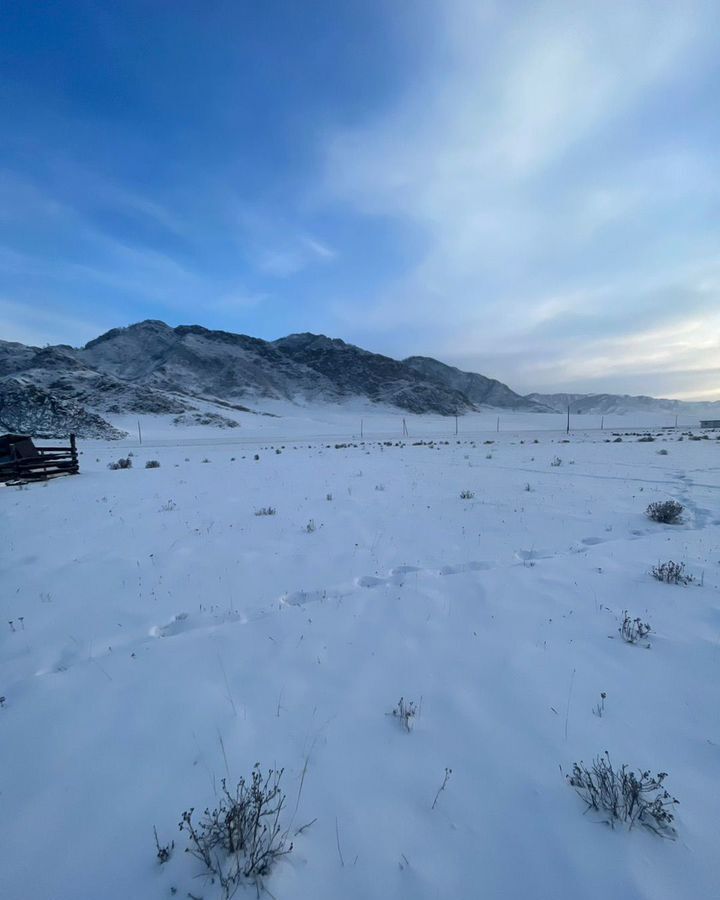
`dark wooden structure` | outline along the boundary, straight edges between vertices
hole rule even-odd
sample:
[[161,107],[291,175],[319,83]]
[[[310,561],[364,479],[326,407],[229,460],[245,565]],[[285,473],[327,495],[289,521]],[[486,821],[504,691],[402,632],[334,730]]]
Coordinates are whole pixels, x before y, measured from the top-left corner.
[[71,433],[69,446],[48,446],[36,447],[31,437],[24,435],[6,434],[0,436],[0,483],[5,482],[19,483],[44,479],[65,474],[78,474],[79,466],[75,435]]
[[704,429],[720,429],[720,420],[716,419],[717,420],[700,420],[700,427]]

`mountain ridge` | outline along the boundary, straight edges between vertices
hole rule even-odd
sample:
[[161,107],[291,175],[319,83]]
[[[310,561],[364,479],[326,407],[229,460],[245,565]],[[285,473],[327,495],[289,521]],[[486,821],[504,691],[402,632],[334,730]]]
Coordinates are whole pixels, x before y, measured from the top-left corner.
[[459,369],[430,357],[412,356],[398,360],[322,334],[301,331],[272,341],[197,325],[170,326],[160,320],[150,319],[109,330],[78,348],[65,344],[41,347],[0,340],[0,401],[3,411],[2,427],[12,430],[26,423],[39,422],[44,432],[64,433],[70,420],[79,435],[116,437],[120,433],[101,416],[127,414],[171,414],[177,424],[214,424],[220,427],[236,427],[238,422],[221,414],[229,409],[251,414],[255,411],[248,405],[274,399],[302,403],[340,403],[355,397],[413,414],[462,415],[491,408],[527,412],[576,412],[599,413],[629,411],[682,411],[711,408],[715,405],[606,394],[520,394],[496,379]]

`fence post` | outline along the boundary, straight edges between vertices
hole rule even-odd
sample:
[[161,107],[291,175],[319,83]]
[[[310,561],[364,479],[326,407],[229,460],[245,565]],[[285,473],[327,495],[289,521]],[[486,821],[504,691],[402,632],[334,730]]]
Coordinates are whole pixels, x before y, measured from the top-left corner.
[[70,435],[70,443],[72,466],[72,470],[74,474],[78,474],[79,470],[78,457],[76,443],[76,436],[73,432]]

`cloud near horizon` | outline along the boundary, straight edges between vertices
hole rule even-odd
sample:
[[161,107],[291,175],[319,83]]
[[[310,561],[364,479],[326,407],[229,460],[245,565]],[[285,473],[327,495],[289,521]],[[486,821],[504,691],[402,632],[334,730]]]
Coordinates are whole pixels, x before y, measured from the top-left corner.
[[[316,18],[276,2],[253,14],[222,2],[212,16],[189,6],[173,18],[157,9],[145,18],[143,36],[130,27],[142,4],[101,12],[83,3],[84,38],[60,14],[48,24],[41,11],[18,12],[0,40],[6,81],[0,101],[12,128],[0,148],[0,339],[80,343],[110,327],[145,318],[204,324],[271,338],[290,331],[319,330],[397,357],[421,353],[499,378],[518,390],[596,390],[720,400],[720,182],[716,149],[720,135],[720,7],[710,2],[428,2],[403,10],[378,2],[327,8]],[[50,36],[55,40],[57,72],[30,70]]]
[[[423,348],[471,369],[496,364],[493,373],[525,388],[619,389],[621,384],[685,394],[695,392],[687,378],[672,378],[692,365],[699,394],[720,390],[717,368],[720,295],[717,214],[720,186],[712,142],[716,128],[705,120],[718,101],[700,96],[705,79],[717,80],[713,7],[707,4],[449,4],[442,53],[451,64],[440,66],[396,107],[371,124],[335,135],[328,147],[328,191],[369,215],[398,217],[415,224],[424,236],[424,249],[415,263],[362,312],[350,304],[343,310],[351,327],[367,317],[373,328],[417,329],[420,320],[433,337]],[[658,335],[684,335],[676,341]]]

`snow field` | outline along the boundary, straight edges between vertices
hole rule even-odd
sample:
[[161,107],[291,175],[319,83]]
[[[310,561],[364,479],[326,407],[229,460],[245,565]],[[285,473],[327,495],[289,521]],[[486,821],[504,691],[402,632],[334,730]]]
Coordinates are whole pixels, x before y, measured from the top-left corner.
[[[438,445],[326,447],[324,442],[288,441],[283,449],[217,444],[136,448],[130,471],[107,471],[121,448],[84,441],[80,476],[1,492],[4,623],[0,634],[0,831],[4,897],[31,900],[188,896],[217,897],[220,890],[202,879],[176,827],[183,809],[213,805],[222,776],[233,784],[255,765],[285,767],[286,819],[292,833],[313,820],[266,881],[276,898],[622,898],[713,897],[718,889],[717,812],[720,801],[720,547],[720,447],[715,441],[606,444],[597,436],[502,435]],[[615,763],[668,772],[667,787],[677,799],[677,841],[601,824],[566,784],[563,773],[607,749]],[[617,631],[624,608],[651,623],[650,649],[623,644]],[[696,582],[686,587],[659,584],[648,575],[651,565],[670,558],[685,562]],[[672,497],[686,506],[682,525],[660,526],[643,516],[648,503]],[[410,734],[390,715],[401,695],[421,708]],[[163,867],[155,859],[153,825],[163,843],[176,840],[175,853]],[[604,716],[591,710],[606,692]],[[447,767],[453,771],[431,809]],[[162,468],[145,470],[145,459],[159,459]],[[256,509],[271,506],[275,516],[255,516]]]

